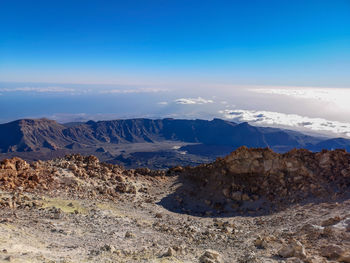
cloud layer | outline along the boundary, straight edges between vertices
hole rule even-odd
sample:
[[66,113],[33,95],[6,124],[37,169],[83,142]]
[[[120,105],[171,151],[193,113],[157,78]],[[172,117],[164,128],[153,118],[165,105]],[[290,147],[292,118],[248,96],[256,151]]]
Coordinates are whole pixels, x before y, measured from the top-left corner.
[[199,98],[184,98],[176,99],[174,102],[178,104],[188,105],[199,104],[204,104],[213,103],[214,101],[209,99],[205,99],[201,97],[197,97]]
[[131,89],[109,89],[101,91],[100,93],[105,94],[124,94],[141,93],[153,93],[164,92],[168,91],[168,89],[158,88],[135,88]]
[[308,99],[320,102],[321,103],[331,103],[338,107],[341,107],[350,109],[350,105],[349,101],[350,95],[350,88],[321,88],[299,87],[290,87],[288,88],[260,88],[250,89],[251,92],[263,94],[273,95],[277,95],[286,96],[298,99]]
[[4,88],[0,88],[0,92],[6,93],[17,92],[24,92],[47,93],[79,93],[77,94],[84,93],[89,93],[112,94],[121,94],[152,93],[163,92],[168,91],[168,89],[160,88],[126,88],[128,89],[122,88],[112,88],[100,90],[97,88],[92,89],[90,88],[72,88],[53,86],[53,87],[50,86],[46,87],[22,87]]
[[321,118],[312,118],[298,115],[294,114],[288,114],[276,112],[266,111],[242,110],[223,110],[219,112],[224,118],[239,122],[247,122],[258,125],[265,126],[283,127],[288,128],[299,130],[309,130],[317,132],[326,133],[331,133],[336,134],[340,136],[346,137],[350,137],[350,123],[339,122],[337,121],[332,121]]
[[18,87],[16,88],[0,88],[0,92],[27,92],[46,93],[56,93],[73,92],[76,90],[72,88],[56,87]]

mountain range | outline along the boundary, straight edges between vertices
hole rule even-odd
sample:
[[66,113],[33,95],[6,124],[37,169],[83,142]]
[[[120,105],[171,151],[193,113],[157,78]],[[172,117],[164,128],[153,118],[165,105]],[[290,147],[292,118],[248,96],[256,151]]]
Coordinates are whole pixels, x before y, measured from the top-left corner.
[[16,155],[28,160],[46,159],[70,153],[94,154],[104,161],[118,162],[128,166],[138,166],[156,164],[156,168],[166,167],[179,164],[195,164],[210,161],[219,156],[223,156],[241,146],[254,147],[268,147],[278,152],[285,152],[295,148],[304,148],[313,151],[319,151],[323,149],[334,149],[341,148],[350,151],[350,140],[342,138],[326,138],[310,136],[299,132],[275,128],[261,127],[252,126],[247,123],[236,123],[219,119],[208,120],[160,119],[141,119],[133,119],[102,121],[89,121],[85,123],[74,123],[60,124],[55,121],[47,119],[22,119],[0,125],[0,158],[10,157]]

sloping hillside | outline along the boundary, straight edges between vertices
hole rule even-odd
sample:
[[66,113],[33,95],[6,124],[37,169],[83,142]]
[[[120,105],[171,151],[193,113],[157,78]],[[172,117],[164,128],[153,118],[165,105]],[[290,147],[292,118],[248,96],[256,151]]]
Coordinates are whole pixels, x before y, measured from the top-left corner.
[[64,135],[65,126],[61,125],[54,121],[46,119],[22,119],[24,120],[19,120],[9,123],[0,125],[0,151],[5,152],[28,151],[37,151],[43,148],[47,148],[53,150],[63,147],[71,141]]

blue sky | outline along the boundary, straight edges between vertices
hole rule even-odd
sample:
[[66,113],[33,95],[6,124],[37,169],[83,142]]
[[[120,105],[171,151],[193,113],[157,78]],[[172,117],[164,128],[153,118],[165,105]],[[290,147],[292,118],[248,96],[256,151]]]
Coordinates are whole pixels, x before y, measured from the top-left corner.
[[281,127],[336,136],[350,137],[350,0],[284,0],[200,1],[180,0],[98,1],[86,0],[0,1],[0,123],[15,119],[47,117],[61,122],[140,117],[160,118],[164,117],[209,119],[216,117],[228,119],[239,122],[246,121],[256,125]]
[[287,1],[178,1],[78,1],[2,1],[0,15],[0,81],[87,83],[110,83],[127,84],[212,83],[270,85],[335,86],[346,87],[350,85],[349,73],[350,63],[350,4],[349,0]]

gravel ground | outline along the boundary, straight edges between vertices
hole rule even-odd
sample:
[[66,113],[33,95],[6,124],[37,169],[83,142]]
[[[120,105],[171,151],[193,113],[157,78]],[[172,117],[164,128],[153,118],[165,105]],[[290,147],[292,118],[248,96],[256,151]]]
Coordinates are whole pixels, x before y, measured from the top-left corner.
[[[216,204],[210,201],[217,196],[225,196],[228,183],[217,183],[215,178],[229,180],[236,177],[230,175],[213,177],[216,171],[215,165],[202,166],[193,173],[198,180],[187,180],[181,171],[187,172],[194,170],[177,167],[168,173],[146,169],[126,170],[123,167],[100,163],[96,157],[84,157],[76,154],[62,159],[29,164],[18,158],[0,162],[0,262],[7,262],[198,262],[202,263],[245,262],[305,262],[309,263],[328,262],[350,262],[350,199],[346,198],[347,173],[343,170],[344,177],[331,175],[333,186],[337,181],[342,187],[342,198],[334,199],[334,195],[324,196],[316,202],[292,203],[278,210],[270,210],[263,214],[253,214],[241,209],[235,214],[226,212],[220,207],[217,213],[198,213],[189,209],[197,206],[199,201],[213,209]],[[341,152],[331,152],[336,156],[341,156],[345,161],[336,166],[337,161],[331,161],[332,167],[346,167],[347,155]],[[239,184],[249,187],[249,180]],[[218,166],[221,172],[223,162],[219,161]],[[239,203],[254,201],[242,199]],[[244,164],[250,158],[243,158]],[[208,182],[202,183],[206,178],[210,178]],[[208,172],[208,177],[203,176],[204,172]],[[273,193],[273,189],[269,189],[268,194]],[[241,167],[239,162],[234,168]]]
[[[117,201],[86,199],[75,198],[63,192],[54,196],[47,196],[24,193],[22,209],[2,208],[0,214],[0,260],[7,262],[335,262],[349,262],[346,253],[350,251],[350,202],[312,204],[291,207],[281,212],[257,217],[242,216],[230,217],[198,217],[169,211],[156,203],[176,189],[176,177],[171,177],[160,186],[149,190],[149,194],[139,193],[135,195],[126,193]],[[280,250],[291,248],[298,243],[303,250],[300,255],[295,251],[283,256]],[[342,251],[335,255],[326,253],[329,245],[335,245]],[[4,200],[12,195],[2,191],[1,195]],[[207,255],[212,255],[212,259],[203,257],[207,250]]]

